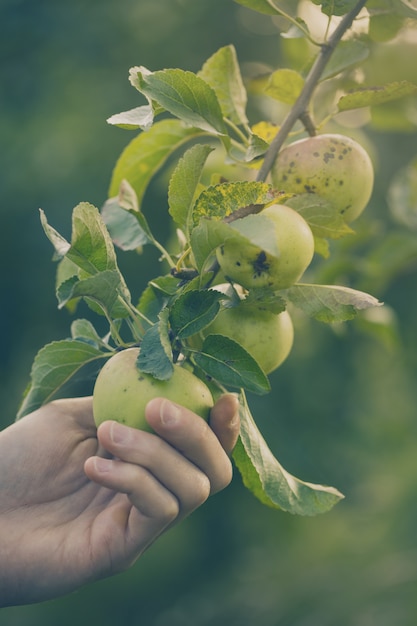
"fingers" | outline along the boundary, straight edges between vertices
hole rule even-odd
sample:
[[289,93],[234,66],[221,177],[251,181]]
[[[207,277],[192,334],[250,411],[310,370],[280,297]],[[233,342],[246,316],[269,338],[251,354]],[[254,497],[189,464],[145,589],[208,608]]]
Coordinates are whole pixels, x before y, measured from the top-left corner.
[[[108,488],[117,496],[116,500],[110,499],[106,509],[106,518],[112,529],[112,543],[120,545],[118,557],[116,548],[112,548],[115,555],[112,559],[114,567],[118,570],[122,571],[133,563],[144,550],[156,540],[169,526],[177,521],[180,513],[180,504],[176,497],[150,472],[142,466],[117,460],[98,457],[90,457],[84,464],[85,472],[89,478],[104,487]],[[125,501],[119,498],[123,493],[127,496]],[[103,520],[101,528],[105,529],[106,525]],[[113,422],[105,422],[106,427]],[[122,537],[121,543],[117,540]]]
[[89,477],[103,485],[128,494],[132,503],[146,515],[165,515],[164,510],[168,511],[168,518],[174,509],[177,516],[183,517],[203,503],[211,493],[215,493],[228,485],[232,477],[232,467],[227,453],[232,449],[238,435],[237,398],[229,393],[217,403],[212,412],[213,429],[203,420],[190,411],[159,398],[149,403],[147,409],[147,419],[157,435],[127,427],[114,422],[105,422],[99,427],[97,435],[101,446],[118,460],[106,460],[95,457],[87,462],[85,469]]
[[117,459],[103,459],[95,456],[86,463],[85,470],[88,476],[102,485],[128,495],[131,502],[145,517],[153,518],[159,526],[184,517],[204,502],[210,494],[210,480],[202,471],[168,443],[156,435],[124,426],[116,422],[109,421],[103,423],[98,430],[98,437],[101,445]]
[[229,393],[221,396],[211,411],[210,418],[210,426],[215,433],[226,452],[230,454],[236,444],[239,434],[240,427],[239,410],[239,401],[237,395]]
[[127,494],[131,502],[144,518],[149,518],[154,524],[157,519],[161,530],[177,517],[179,512],[179,503],[175,496],[167,489],[144,467],[116,460],[99,457],[91,457],[86,461],[84,469],[89,478],[115,491]]
[[185,457],[203,471],[209,479],[211,487],[210,493],[216,493],[228,485],[232,477],[232,467],[227,454],[231,451],[238,434],[239,422],[237,411],[238,403],[235,395],[229,394],[222,402],[218,402],[212,410],[210,422],[213,420],[217,433],[202,419],[197,417],[193,412],[160,398],[156,398],[148,403],[146,416],[149,423],[158,434]]

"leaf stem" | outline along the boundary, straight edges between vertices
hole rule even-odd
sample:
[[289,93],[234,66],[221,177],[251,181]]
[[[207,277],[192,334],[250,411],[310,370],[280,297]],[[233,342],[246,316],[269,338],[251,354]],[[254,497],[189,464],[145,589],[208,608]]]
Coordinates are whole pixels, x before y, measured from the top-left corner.
[[233,130],[237,136],[238,136],[245,146],[247,146],[248,142],[248,138],[239,127],[235,124],[229,119],[225,117],[224,119],[225,123],[229,126],[229,128]]
[[142,326],[138,327],[138,318],[140,318],[152,327],[153,323],[141,312],[129,302],[120,295],[118,297],[118,302],[125,308],[129,315],[136,329],[139,334],[136,338],[141,339],[145,331]]
[[283,10],[275,6],[275,2],[270,3],[279,13],[283,18],[287,20],[295,27],[300,30],[309,41],[314,45],[318,46],[320,44],[312,38],[307,28],[304,27],[301,22],[294,18]]
[[171,269],[176,267],[176,263],[173,260],[171,256],[165,248],[160,243],[160,242],[153,238],[152,244],[162,253],[162,258],[166,260]]
[[299,119],[306,115],[311,98],[322,74],[331,56],[339,42],[345,33],[351,26],[354,20],[365,5],[368,0],[359,0],[352,10],[344,16],[328,39],[326,43],[322,44],[319,52],[307,77],[303,88],[297,100],[285,119],[267,151],[262,165],[258,173],[257,180],[261,182],[265,181],[283,144],[292,128]]

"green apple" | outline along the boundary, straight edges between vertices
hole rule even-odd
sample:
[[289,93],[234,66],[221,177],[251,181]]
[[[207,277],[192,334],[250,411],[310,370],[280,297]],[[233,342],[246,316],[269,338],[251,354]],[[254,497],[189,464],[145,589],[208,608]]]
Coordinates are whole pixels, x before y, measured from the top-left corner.
[[203,332],[203,336],[214,334],[225,335],[240,344],[257,362],[267,375],[280,366],[290,353],[293,344],[294,332],[292,321],[288,310],[277,314],[263,309],[246,306],[243,302],[228,308],[222,309],[213,321]]
[[284,148],[278,155],[271,172],[271,179],[273,184],[277,189],[290,193],[298,194],[315,193],[330,203],[337,212],[341,214],[346,222],[350,223],[361,214],[368,203],[372,192],[374,177],[373,167],[370,157],[363,147],[351,138],[338,134],[324,134],[298,140]]
[[275,290],[286,289],[299,280],[311,262],[314,252],[314,238],[309,226],[302,216],[293,209],[287,206],[277,204],[268,207],[261,211],[260,215],[270,218],[272,230],[274,229],[279,256],[275,256],[250,244],[242,246],[231,240],[226,240],[223,245],[219,247],[216,253],[219,265],[226,277],[248,289],[259,287]]
[[145,407],[150,400],[156,397],[164,397],[189,409],[207,421],[213,404],[213,398],[207,386],[191,372],[178,364],[174,364],[174,372],[169,380],[161,381],[148,374],[139,371],[136,364],[140,348],[129,348],[117,353],[108,360],[99,373],[95,383],[93,395],[93,409],[94,419],[97,426],[105,420],[115,420],[132,427],[150,431],[151,429],[145,418]]

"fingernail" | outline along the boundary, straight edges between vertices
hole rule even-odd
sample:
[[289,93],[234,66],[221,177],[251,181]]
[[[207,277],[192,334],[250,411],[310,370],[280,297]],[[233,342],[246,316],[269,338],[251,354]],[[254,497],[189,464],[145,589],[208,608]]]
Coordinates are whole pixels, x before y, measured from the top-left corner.
[[180,407],[173,403],[167,400],[163,400],[160,407],[160,416],[162,424],[173,426],[178,420],[178,416],[180,412]]
[[102,458],[97,456],[94,460],[94,464],[95,468],[98,473],[107,473],[111,470],[112,462],[111,460]]
[[235,413],[230,423],[230,427],[233,428],[240,424],[240,417],[239,413]]
[[128,442],[131,436],[131,432],[129,428],[120,424],[117,422],[112,422],[110,432],[110,436],[113,443],[120,444],[124,444]]

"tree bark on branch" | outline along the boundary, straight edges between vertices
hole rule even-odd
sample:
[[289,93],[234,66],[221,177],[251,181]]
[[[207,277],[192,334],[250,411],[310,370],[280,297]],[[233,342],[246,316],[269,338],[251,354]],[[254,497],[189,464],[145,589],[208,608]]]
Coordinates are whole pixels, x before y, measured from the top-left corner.
[[312,131],[308,110],[309,103],[322,74],[332,54],[345,33],[351,26],[356,17],[366,4],[367,0],[359,0],[350,12],[345,15],[326,42],[322,45],[319,53],[306,78],[303,89],[294,105],[283,122],[277,134],[272,141],[266,154],[262,165],[257,176],[257,181],[261,182],[265,181],[272,167],[277,156],[289,133],[299,118],[309,120],[308,129],[311,135]]

